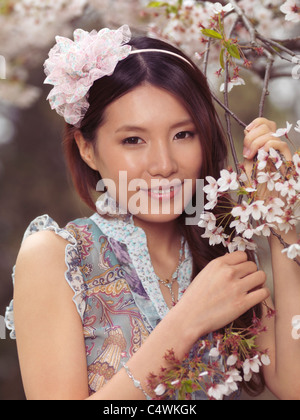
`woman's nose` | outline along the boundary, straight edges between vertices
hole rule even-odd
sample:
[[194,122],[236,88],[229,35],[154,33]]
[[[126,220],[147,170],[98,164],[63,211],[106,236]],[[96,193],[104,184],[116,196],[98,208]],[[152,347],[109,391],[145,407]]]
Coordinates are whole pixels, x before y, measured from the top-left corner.
[[176,158],[171,144],[162,141],[158,141],[153,145],[149,151],[148,162],[148,170],[149,174],[153,177],[157,177],[168,178],[178,170],[178,166]]

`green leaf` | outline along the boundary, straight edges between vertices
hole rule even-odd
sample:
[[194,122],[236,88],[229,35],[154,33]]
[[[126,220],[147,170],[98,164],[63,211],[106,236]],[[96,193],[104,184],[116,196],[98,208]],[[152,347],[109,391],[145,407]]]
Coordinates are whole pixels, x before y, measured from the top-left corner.
[[223,70],[225,70],[225,63],[224,58],[225,48],[223,48],[221,49],[220,58],[220,64]]
[[147,6],[147,7],[156,8],[168,6],[170,5],[166,2],[156,1],[151,1]]
[[238,59],[242,58],[240,56],[239,50],[237,46],[233,44],[232,44],[227,47],[227,49],[228,53],[233,57]]
[[208,37],[218,39],[223,39],[222,35],[216,31],[211,29],[202,29],[202,34]]

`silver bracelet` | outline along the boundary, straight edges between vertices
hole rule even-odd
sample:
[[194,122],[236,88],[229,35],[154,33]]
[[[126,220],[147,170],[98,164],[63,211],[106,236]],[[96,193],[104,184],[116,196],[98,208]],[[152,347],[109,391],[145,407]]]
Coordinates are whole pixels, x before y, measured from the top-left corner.
[[129,378],[132,380],[135,387],[142,391],[145,396],[147,400],[151,400],[151,398],[145,391],[142,387],[140,381],[139,381],[136,379],[135,379],[130,370],[128,366],[124,363],[123,366]]

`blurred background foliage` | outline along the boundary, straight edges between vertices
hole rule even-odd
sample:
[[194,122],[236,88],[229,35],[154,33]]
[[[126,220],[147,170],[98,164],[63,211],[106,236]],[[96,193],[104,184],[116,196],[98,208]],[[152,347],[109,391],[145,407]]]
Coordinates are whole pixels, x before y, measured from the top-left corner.
[[[61,144],[63,121],[56,113],[51,111],[46,100],[50,87],[43,85],[44,75],[42,64],[38,60],[37,66],[31,66],[27,82],[41,89],[40,97],[31,107],[23,109],[2,103],[0,94],[0,264],[0,316],[4,316],[5,309],[12,297],[13,291],[11,276],[12,268],[15,262],[24,232],[30,221],[39,215],[48,214],[62,227],[71,219],[90,215],[91,211],[77,198],[65,167]],[[294,123],[300,118],[299,90],[299,81],[285,78],[276,78],[271,83],[271,94],[266,103],[265,116],[277,122],[278,126],[285,126],[287,120]],[[19,400],[25,398],[22,385],[17,357],[16,342],[10,339],[8,330],[5,339],[0,341],[0,400]],[[242,76],[247,80],[246,88],[236,87],[230,95],[231,107],[246,124],[256,118],[262,83],[246,74]],[[108,21],[104,11],[97,16],[85,14],[82,20],[78,17],[70,24],[72,28],[81,27],[87,30],[95,28],[99,29]],[[130,22],[133,18],[135,1],[118,1],[123,7],[121,23]],[[240,126],[233,122],[233,129],[240,158],[244,134]],[[262,260],[268,260],[263,244],[260,255]],[[49,48],[44,48],[40,53],[45,61]],[[223,110],[216,105],[219,114],[223,119]],[[0,85],[5,84],[7,80],[0,80]],[[43,36],[43,26],[39,35]],[[296,142],[296,136],[291,135]]]

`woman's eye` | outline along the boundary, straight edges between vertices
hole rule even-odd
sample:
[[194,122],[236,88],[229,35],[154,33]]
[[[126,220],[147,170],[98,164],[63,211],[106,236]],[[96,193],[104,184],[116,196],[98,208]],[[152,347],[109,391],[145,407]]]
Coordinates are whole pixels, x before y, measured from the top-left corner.
[[126,144],[133,145],[140,144],[144,141],[143,140],[137,137],[130,137],[125,139],[121,142],[124,144]]
[[177,140],[190,138],[194,137],[195,133],[190,131],[184,131],[177,133],[174,138]]

